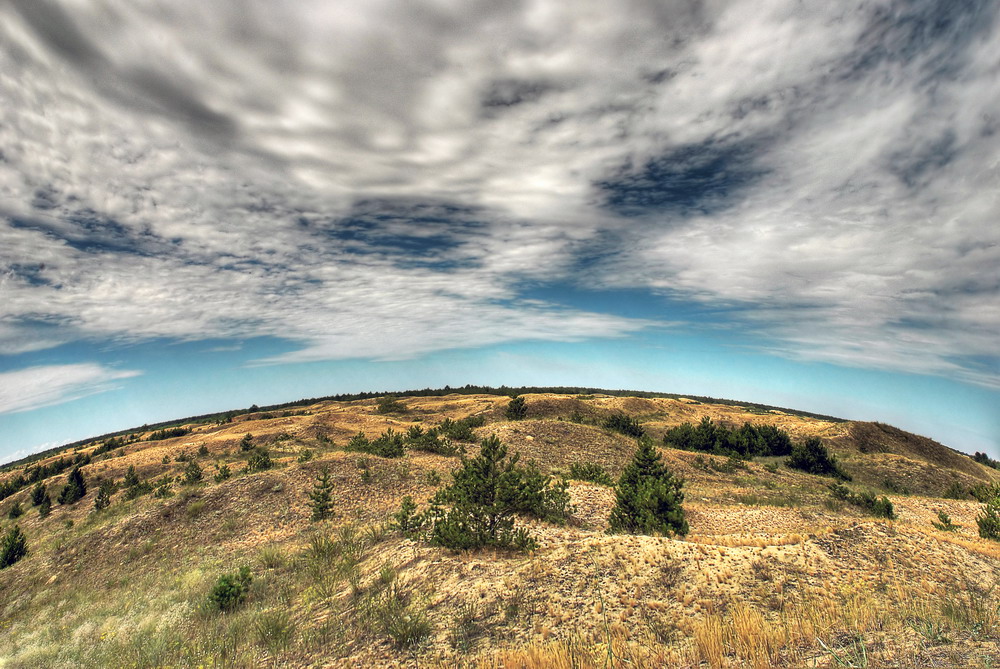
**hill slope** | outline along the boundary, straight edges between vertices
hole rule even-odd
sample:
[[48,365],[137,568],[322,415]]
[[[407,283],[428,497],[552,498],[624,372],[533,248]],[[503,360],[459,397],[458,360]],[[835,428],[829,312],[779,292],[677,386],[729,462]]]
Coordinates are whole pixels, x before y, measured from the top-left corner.
[[[28,538],[29,556],[0,572],[0,666],[486,666],[841,666],[865,656],[869,666],[977,666],[1000,660],[994,586],[1000,570],[1000,545],[978,538],[975,519],[982,505],[970,499],[943,499],[940,495],[1000,480],[999,473],[932,441],[878,424],[846,422],[761,408],[680,398],[537,393],[526,395],[527,418],[506,420],[507,396],[484,394],[406,397],[382,414],[377,400],[325,401],[284,411],[247,413],[220,424],[189,425],[187,434],[151,441],[149,432],[124,445],[96,443],[79,448],[79,456],[103,450],[81,469],[89,485],[85,498],[41,518],[26,487],[0,503],[3,519],[15,503],[27,510],[16,522]],[[828,479],[789,469],[780,457],[741,462],[715,455],[660,448],[666,465],[686,479],[684,508],[692,530],[684,539],[606,534],[614,490],[584,481],[570,481],[568,491],[575,509],[565,526],[520,517],[540,545],[534,552],[479,551],[453,552],[402,535],[387,525],[405,495],[422,506],[449,480],[459,458],[410,449],[401,458],[384,458],[343,448],[359,432],[373,440],[388,429],[401,433],[474,417],[471,441],[452,440],[473,457],[480,438],[493,434],[545,473],[566,473],[573,464],[596,463],[616,478],[632,456],[636,440],[603,427],[604,419],[619,412],[635,418],[657,442],[669,428],[708,417],[718,425],[773,424],[797,441],[819,436],[853,478],[852,489],[888,494],[898,517],[893,521],[874,519],[831,495]],[[253,578],[245,603],[228,614],[212,609],[207,596],[221,575],[248,565]],[[93,512],[99,479],[121,482],[129,467],[159,491],[126,500],[126,489],[113,493],[107,510]],[[333,480],[333,519],[313,522],[308,494],[322,469]],[[240,472],[262,447],[277,466],[257,472]],[[0,475],[7,482],[67,455],[54,455]],[[64,470],[43,480],[54,499],[69,474]],[[958,530],[949,533],[933,527],[940,511],[949,514]],[[181,483],[193,461],[203,471],[201,482]],[[234,476],[212,479],[225,465]]]

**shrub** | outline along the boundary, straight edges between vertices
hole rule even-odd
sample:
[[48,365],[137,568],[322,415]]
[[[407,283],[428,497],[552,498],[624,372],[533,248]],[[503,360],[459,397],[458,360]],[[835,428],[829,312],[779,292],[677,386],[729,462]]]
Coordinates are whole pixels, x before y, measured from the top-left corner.
[[645,433],[644,429],[636,419],[621,412],[618,412],[606,418],[601,425],[606,428],[636,438],[643,436]]
[[1000,541],[1000,498],[995,498],[985,505],[981,513],[976,519],[977,524],[980,537],[996,541]]
[[518,395],[512,398],[505,410],[505,417],[509,420],[517,421],[518,420],[523,420],[527,415],[527,409],[524,397]]
[[185,485],[193,485],[202,481],[203,477],[203,470],[193,459],[185,466],[182,483]]
[[1000,469],[1000,462],[990,457],[986,453],[976,451],[973,458],[976,462],[995,469]]
[[94,501],[94,511],[99,512],[110,506],[111,496],[115,487],[113,482],[109,480],[101,481],[101,483]]
[[153,491],[153,496],[157,498],[166,498],[171,496],[174,494],[171,486],[173,479],[169,476],[163,476]]
[[220,465],[216,465],[216,473],[214,474],[214,478],[215,482],[220,483],[230,478],[232,474],[231,475],[231,470],[227,463]]
[[376,410],[378,414],[400,413],[404,413],[407,411],[407,407],[399,401],[397,397],[390,395],[381,397],[377,401]]
[[26,538],[18,525],[13,525],[0,542],[0,569],[6,568],[14,564],[26,556],[28,552]]
[[42,518],[46,518],[50,514],[52,505],[51,499],[47,491],[38,506],[39,512],[39,516]]
[[714,423],[709,417],[704,417],[697,426],[690,423],[685,423],[668,430],[664,437],[664,444],[674,448],[712,453],[720,455],[734,455],[741,458],[751,458],[757,456],[786,456],[792,453],[792,444],[788,433],[772,425],[755,425],[747,422],[738,428],[731,428]]
[[253,435],[249,433],[245,433],[239,444],[240,450],[243,452],[248,452],[254,449],[253,439]]
[[308,494],[311,501],[311,507],[312,511],[311,518],[314,521],[319,521],[328,518],[332,515],[332,494],[333,484],[330,478],[328,469],[324,468],[317,476],[312,489]]
[[274,464],[270,457],[269,452],[265,447],[258,447],[250,455],[247,462],[247,471],[252,473],[266,470],[272,468]]
[[427,638],[431,632],[431,624],[425,608],[414,603],[412,594],[403,589],[397,581],[395,570],[387,564],[381,571],[379,577],[361,601],[359,607],[362,620],[370,626],[378,628],[391,639],[398,648],[412,647]]
[[166,428],[153,432],[148,439],[148,441],[155,441],[178,437],[188,434],[190,430],[180,427],[173,428]]
[[130,465],[123,479],[123,487],[130,488],[139,484],[140,480],[138,476],[134,465]]
[[304,463],[308,462],[313,459],[314,455],[314,451],[310,449],[303,449],[299,454],[297,458],[297,463]]
[[[536,547],[536,543],[524,529],[514,529],[514,514],[520,511],[535,514],[548,519],[558,519],[560,514],[565,514],[568,500],[564,485],[549,486],[550,479],[532,466],[524,468],[518,466],[519,454],[507,457],[507,449],[495,435],[482,440],[480,455],[471,459],[463,458],[462,467],[452,472],[452,483],[439,491],[433,498],[428,516],[432,524],[431,543],[459,550],[490,546],[526,550]],[[446,503],[452,506],[447,512],[442,508]]]
[[404,456],[404,436],[400,433],[396,433],[390,428],[375,439],[370,441],[360,432],[351,439],[346,448],[349,451],[364,452],[381,457],[394,458]]
[[261,645],[266,647],[272,654],[280,653],[288,648],[297,631],[297,626],[286,610],[275,609],[260,613],[254,619],[254,629],[257,640]]
[[969,492],[959,481],[952,481],[946,489],[942,492],[942,497],[948,499],[962,500],[968,497]]
[[988,485],[986,484],[978,484],[972,488],[969,492],[976,500],[984,504],[1000,497],[1000,482]]
[[403,536],[412,537],[419,533],[424,526],[426,519],[424,515],[417,513],[417,506],[413,501],[412,496],[405,496],[402,501],[399,511],[393,514],[393,525]]
[[481,426],[485,423],[485,419],[481,416],[469,417],[456,421],[449,419],[445,419],[438,427],[439,432],[448,438],[456,441],[473,442],[477,439],[473,429]]
[[425,431],[419,426],[412,426],[407,433],[406,444],[410,449],[429,452],[450,457],[457,455],[459,451],[449,440],[440,438],[439,434],[439,430],[435,428]]
[[589,462],[583,463],[571,463],[569,470],[569,478],[577,480],[587,481],[601,485],[612,487],[616,484],[610,475],[603,467],[596,463]]
[[39,481],[32,490],[30,499],[32,506],[40,506],[44,498],[48,496],[45,484]]
[[851,477],[841,469],[836,460],[818,438],[812,437],[804,442],[793,446],[791,456],[786,462],[789,467],[803,471],[810,474],[825,476],[832,476],[843,481],[850,481]]
[[199,457],[205,457],[209,455],[209,450],[205,444],[201,444],[198,449],[197,453]]
[[830,487],[831,492],[836,499],[844,501],[863,510],[876,517],[881,517],[889,519],[895,519],[894,508],[890,500],[886,497],[878,498],[871,492],[852,493],[845,485],[833,483]]
[[8,518],[13,520],[21,517],[24,513],[21,503],[18,501],[12,504],[8,511]]
[[209,594],[209,602],[216,608],[224,612],[232,611],[240,605],[246,598],[252,579],[249,567],[241,566],[239,571],[221,576]]
[[611,533],[656,534],[666,536],[687,534],[688,526],[682,505],[684,495],[682,491],[683,479],[672,474],[662,462],[650,439],[640,437],[637,449],[630,464],[624,470],[616,487],[616,504],[609,519]]
[[76,465],[71,472],[66,483],[61,492],[58,499],[60,504],[73,504],[80,500],[86,493],[86,484],[80,467]]
[[949,515],[943,511],[938,512],[938,522],[932,521],[932,525],[939,530],[949,532],[953,532],[958,530],[959,526],[952,523]]

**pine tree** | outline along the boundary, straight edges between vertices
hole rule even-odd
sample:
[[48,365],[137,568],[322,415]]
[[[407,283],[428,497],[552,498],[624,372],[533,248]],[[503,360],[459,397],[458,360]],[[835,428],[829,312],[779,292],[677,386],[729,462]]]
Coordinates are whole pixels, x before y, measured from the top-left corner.
[[332,494],[333,484],[330,478],[328,469],[324,468],[318,475],[311,491],[308,495],[311,501],[312,513],[311,520],[318,521],[328,518],[332,515]]
[[51,496],[46,491],[44,495],[38,506],[39,512],[39,516],[42,518],[46,518],[50,514],[52,506]]
[[505,417],[509,420],[523,420],[527,415],[527,409],[524,398],[519,395],[512,398],[505,410]]
[[684,535],[689,531],[682,505],[684,495],[682,491],[683,479],[674,476],[661,461],[661,457],[649,438],[641,438],[632,461],[623,472],[616,488],[616,504],[609,519],[610,531],[614,533],[657,534],[665,536]]
[[199,483],[203,477],[203,471],[196,461],[192,460],[185,466],[183,482],[186,485],[193,485]]
[[12,565],[27,555],[28,551],[25,536],[18,525],[13,525],[0,542],[0,569],[8,567]]
[[86,484],[80,466],[76,466],[72,470],[64,487],[59,496],[58,500],[60,504],[73,504],[80,500],[86,493]]
[[39,506],[44,498],[47,497],[47,492],[44,483],[38,482],[32,490],[31,495],[31,502],[32,506]]
[[110,499],[113,488],[113,482],[107,480],[102,482],[94,501],[94,508],[95,512],[99,512],[107,508],[110,504]]
[[134,465],[130,465],[123,479],[123,487],[128,488],[134,487],[140,483],[140,480],[138,476]]

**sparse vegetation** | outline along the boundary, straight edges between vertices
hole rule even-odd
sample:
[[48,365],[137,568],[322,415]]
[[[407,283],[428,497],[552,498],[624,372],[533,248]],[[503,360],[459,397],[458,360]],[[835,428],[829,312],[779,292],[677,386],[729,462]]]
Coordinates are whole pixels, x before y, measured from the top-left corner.
[[954,532],[958,530],[959,526],[952,523],[950,516],[945,511],[940,511],[938,514],[938,522],[932,521],[932,525],[939,530],[949,532]]
[[204,474],[202,468],[198,465],[196,461],[192,460],[185,465],[182,482],[185,485],[194,485],[202,481]]
[[267,470],[273,467],[274,463],[267,448],[263,447],[257,447],[250,455],[247,462],[246,470],[250,473],[258,472]]
[[59,503],[65,505],[70,505],[75,503],[84,497],[87,487],[80,466],[75,466],[71,472],[66,483],[61,492],[58,499]]
[[109,480],[103,480],[100,484],[94,502],[94,512],[100,512],[110,506],[111,500],[111,495],[115,492],[116,487],[113,481]]
[[216,483],[220,483],[230,478],[232,474],[230,467],[226,463],[221,465],[216,465],[216,471],[213,477]]
[[610,531],[615,533],[656,534],[667,536],[687,534],[689,528],[682,505],[685,496],[682,491],[683,479],[674,476],[662,462],[650,439],[640,437],[634,457],[622,474],[616,487],[616,502],[609,519]]
[[617,412],[607,417],[602,423],[602,426],[607,429],[618,432],[627,436],[638,438],[643,436],[646,432],[637,419],[622,412]]
[[382,397],[377,400],[376,409],[377,413],[382,414],[399,413],[403,413],[407,412],[407,407],[399,401],[397,397],[392,395],[388,395]]
[[158,430],[150,434],[147,441],[157,441],[184,436],[189,434],[190,430],[182,427],[171,427]]
[[396,432],[389,428],[374,440],[369,441],[365,435],[360,432],[352,438],[346,447],[346,451],[356,451],[387,458],[396,458],[404,456],[404,438],[402,434]]
[[24,513],[23,507],[19,501],[15,502],[9,507],[7,517],[12,520],[21,517]]

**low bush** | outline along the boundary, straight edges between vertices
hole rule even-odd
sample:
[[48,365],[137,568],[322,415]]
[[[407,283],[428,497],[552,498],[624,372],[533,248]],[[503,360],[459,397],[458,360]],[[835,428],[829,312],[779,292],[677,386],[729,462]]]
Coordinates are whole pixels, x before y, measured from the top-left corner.
[[264,471],[273,467],[274,463],[270,457],[269,451],[263,447],[257,447],[251,454],[248,459],[246,468],[249,473]]
[[831,476],[842,481],[851,481],[851,477],[841,469],[835,458],[827,449],[818,438],[812,437],[803,442],[793,446],[791,456],[786,462],[789,467],[811,474],[823,476]]
[[216,467],[216,472],[213,477],[216,483],[220,483],[230,478],[232,474],[230,467],[226,464],[222,464],[221,466],[217,464]]
[[241,605],[246,599],[252,579],[249,567],[243,565],[238,571],[221,576],[209,594],[209,601],[213,607],[224,612],[232,611]]
[[404,438],[402,434],[394,432],[390,427],[378,437],[370,442],[361,431],[352,438],[346,447],[348,451],[362,452],[386,458],[396,458],[404,456]]
[[932,521],[932,525],[939,530],[949,532],[954,532],[958,530],[959,526],[952,523],[949,515],[943,511],[938,512],[938,522]]
[[605,418],[601,425],[605,428],[612,430],[628,436],[637,438],[644,435],[645,431],[638,420],[621,412],[617,412]]
[[514,396],[508,404],[505,410],[505,417],[509,420],[517,421],[518,420],[523,420],[527,415],[527,408],[525,400],[522,396]]
[[829,487],[835,499],[841,500],[861,509],[874,516],[890,519],[895,519],[894,508],[890,500],[885,497],[877,498],[873,493],[866,491],[859,493],[854,493],[848,488],[841,484],[834,484]]
[[446,438],[442,439],[439,432],[438,428],[433,428],[429,430],[425,431],[419,426],[412,426],[409,430],[405,440],[406,446],[413,450],[417,450],[451,457],[459,454],[459,449]]
[[409,410],[403,403],[399,402],[397,397],[390,395],[381,397],[377,401],[376,408],[376,412],[380,414],[401,413],[405,413]]
[[201,482],[203,478],[203,471],[196,461],[192,460],[185,466],[182,482],[185,485],[194,485]]
[[586,481],[605,486],[614,487],[615,483],[612,477],[603,467],[596,463],[590,462],[574,463],[570,465],[568,478],[578,480]]
[[981,513],[976,519],[978,527],[979,537],[996,541],[1000,541],[1000,498],[995,498],[984,506]]
[[9,509],[7,514],[8,518],[12,520],[21,517],[24,513],[23,507],[19,501],[12,503]]
[[969,494],[969,490],[957,481],[952,481],[946,489],[942,492],[942,497],[948,499],[962,500],[967,498]]
[[704,417],[699,424],[685,423],[670,429],[664,436],[664,444],[673,448],[711,453],[719,455],[735,455],[741,458],[751,458],[757,456],[786,456],[792,453],[792,444],[788,433],[772,425],[755,425],[747,422],[737,429],[714,423],[709,417]]

